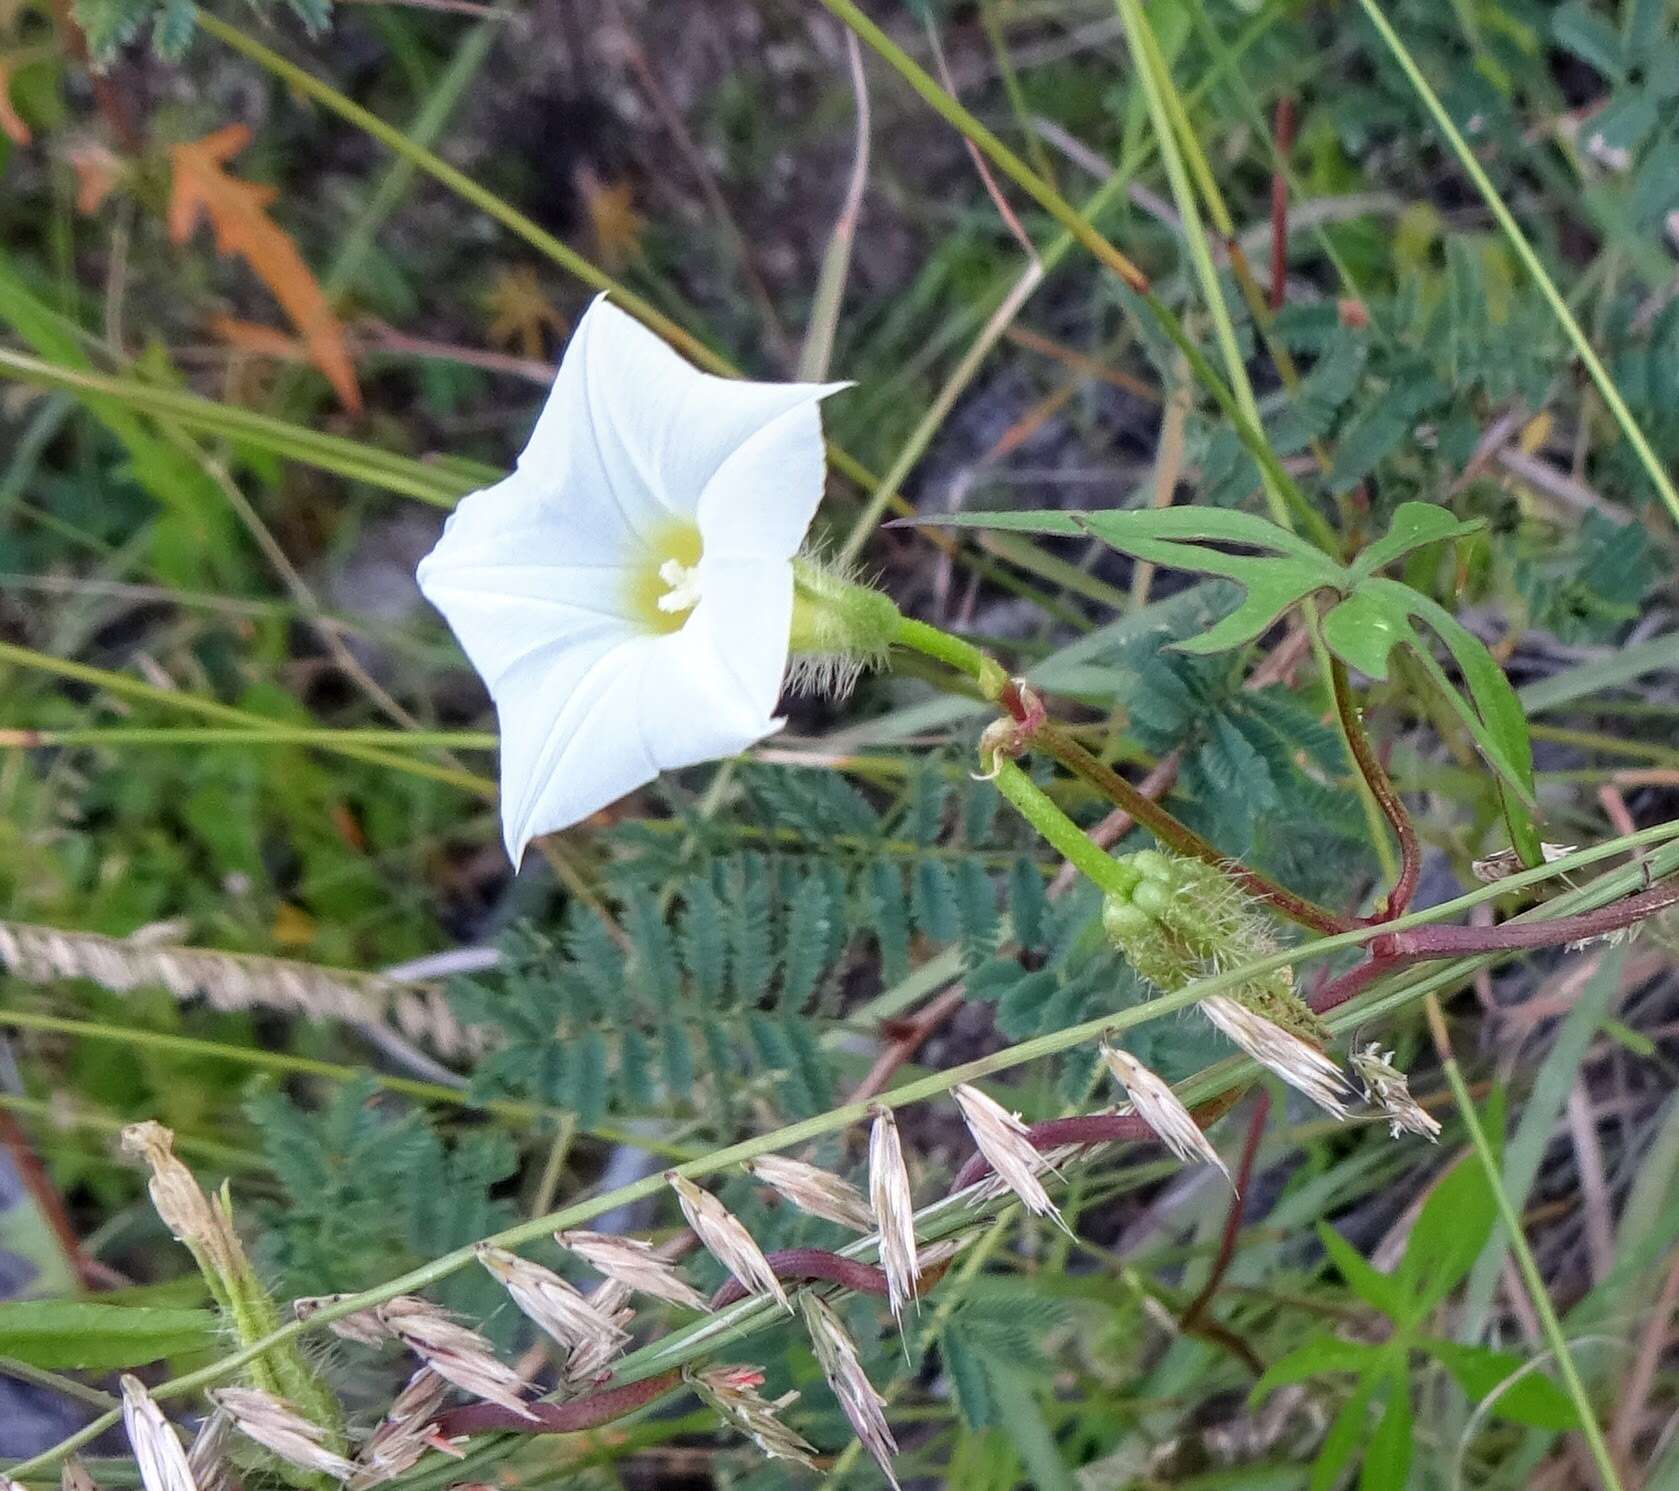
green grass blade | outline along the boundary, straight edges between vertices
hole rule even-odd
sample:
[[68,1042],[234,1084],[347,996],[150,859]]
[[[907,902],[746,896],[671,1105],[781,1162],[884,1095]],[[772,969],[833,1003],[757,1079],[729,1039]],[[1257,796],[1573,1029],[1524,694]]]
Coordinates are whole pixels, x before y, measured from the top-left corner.
[[1357,0],[1435,122],[1558,321],[1675,522],[1679,524],[1679,494],[1572,311],[1504,201],[1409,51],[1375,0]]

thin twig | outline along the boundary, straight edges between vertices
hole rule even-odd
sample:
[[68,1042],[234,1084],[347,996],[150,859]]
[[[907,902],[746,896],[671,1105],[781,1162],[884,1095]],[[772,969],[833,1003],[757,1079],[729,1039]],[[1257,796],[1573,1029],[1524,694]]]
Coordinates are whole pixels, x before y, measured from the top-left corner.
[[1421,874],[1421,848],[1410,815],[1369,741],[1357,703],[1353,698],[1345,664],[1331,657],[1330,673],[1334,697],[1346,742],[1360,772],[1393,831],[1401,849],[1401,869],[1381,914],[1375,920],[1390,921],[1407,911]]
[[[1250,1118],[1233,1183],[1233,1189],[1217,1254],[1207,1279],[1201,1290],[1180,1315],[1180,1326],[1187,1333],[1195,1330],[1215,1296],[1234,1257],[1256,1158],[1270,1110],[1270,1093],[1261,1086]],[[1263,1371],[1263,1366],[1256,1366],[1256,1371]]]
[[1285,94],[1276,101],[1273,122],[1273,135],[1277,164],[1273,171],[1271,186],[1271,240],[1269,304],[1273,313],[1280,311],[1285,303],[1289,201],[1286,163],[1293,146],[1295,129],[1295,110],[1292,96]]

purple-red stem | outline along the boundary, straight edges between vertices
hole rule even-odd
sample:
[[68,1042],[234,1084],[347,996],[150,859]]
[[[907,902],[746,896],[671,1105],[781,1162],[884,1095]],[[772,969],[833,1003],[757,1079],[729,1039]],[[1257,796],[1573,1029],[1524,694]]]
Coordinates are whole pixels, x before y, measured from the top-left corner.
[[1642,892],[1595,911],[1528,922],[1514,922],[1486,928],[1455,925],[1422,927],[1373,939],[1370,948],[1373,957],[1409,961],[1450,957],[1475,953],[1542,948],[1585,941],[1624,929],[1679,903],[1679,875]]
[[451,1410],[440,1418],[436,1426],[440,1437],[447,1439],[491,1431],[507,1431],[531,1433],[571,1433],[599,1427],[642,1407],[676,1387],[682,1378],[679,1368],[619,1387],[607,1388],[564,1403],[539,1402],[528,1405],[529,1418],[499,1404],[477,1403]]
[[[776,1251],[766,1255],[766,1261],[778,1279],[788,1282],[831,1282],[858,1292],[884,1297],[888,1294],[885,1272],[875,1266],[825,1250],[808,1248]],[[747,1297],[747,1292],[737,1280],[730,1279],[715,1293],[710,1302],[710,1310],[720,1310]]]
[[1271,190],[1271,280],[1269,299],[1270,309],[1275,313],[1282,309],[1286,294],[1287,238],[1289,200],[1285,166],[1294,144],[1295,116],[1292,96],[1284,94],[1276,103],[1273,120],[1274,145],[1278,159],[1272,175]]
[[1345,665],[1332,657],[1330,669],[1334,697],[1344,736],[1355,762],[1392,829],[1401,850],[1401,869],[1381,914],[1371,920],[1376,923],[1394,920],[1408,908],[1419,880],[1421,864],[1420,845],[1410,815],[1369,740],[1352,694]]
[[1233,1191],[1224,1226],[1218,1253],[1204,1287],[1183,1313],[1180,1322],[1186,1331],[1197,1325],[1215,1294],[1234,1256],[1244,1211],[1244,1206],[1265,1125],[1270,1111],[1270,1094],[1262,1087],[1250,1118],[1233,1185]]

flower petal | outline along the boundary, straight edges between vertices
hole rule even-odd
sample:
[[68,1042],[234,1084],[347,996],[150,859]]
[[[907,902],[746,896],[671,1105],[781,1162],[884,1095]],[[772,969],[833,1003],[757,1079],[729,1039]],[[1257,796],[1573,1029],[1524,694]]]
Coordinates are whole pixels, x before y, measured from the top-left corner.
[[[716,677],[719,668],[728,686],[726,690],[756,722],[754,741],[780,727],[772,718],[787,668],[793,604],[793,574],[788,562],[737,562],[715,559],[708,551],[699,564],[700,603],[681,632],[673,634],[697,654],[703,651],[715,662],[695,663]],[[732,748],[741,749],[751,741],[743,741]]]
[[[646,534],[668,515],[694,519],[704,490],[732,452],[791,410],[806,409],[814,425],[814,402],[846,384],[765,383],[722,378],[699,371],[633,317],[599,296],[577,325],[554,388],[519,465],[546,483],[604,483],[614,496],[632,530]],[[811,517],[805,512],[799,538]]]
[[521,469],[495,485],[464,497],[448,518],[438,544],[420,564],[418,573],[423,587],[431,574],[459,565],[529,564],[547,561],[579,566],[631,566],[646,553],[604,494],[597,500],[589,489],[568,490]]
[[495,694],[501,734],[501,783],[503,832],[510,857],[517,865],[529,840],[540,834],[568,827],[654,778],[658,771],[642,731],[641,696],[645,657],[658,641],[614,635],[572,645],[539,648],[513,664],[499,680]]
[[520,661],[535,651],[590,647],[602,642],[630,641],[641,633],[624,605],[630,586],[629,572],[605,567],[483,564],[440,567],[422,575],[422,588],[428,600],[444,614],[462,649],[498,701],[503,677]]
[[802,544],[825,488],[826,458],[820,417],[815,400],[845,384],[812,389],[812,399],[786,410],[749,436],[724,458],[706,484],[698,502],[697,519],[706,555],[730,560],[790,560]]

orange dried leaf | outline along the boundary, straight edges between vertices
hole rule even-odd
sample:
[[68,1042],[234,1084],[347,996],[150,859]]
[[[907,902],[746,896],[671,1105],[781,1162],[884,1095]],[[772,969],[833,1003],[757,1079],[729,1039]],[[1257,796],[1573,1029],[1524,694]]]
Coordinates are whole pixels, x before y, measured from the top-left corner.
[[307,361],[309,354],[308,349],[302,341],[280,330],[261,324],[219,314],[210,317],[209,326],[214,335],[239,351],[286,361]]
[[173,242],[185,243],[204,216],[210,218],[219,252],[241,256],[272,292],[303,337],[312,362],[326,376],[345,408],[359,412],[362,403],[343,328],[291,238],[272,219],[266,210],[277,194],[274,188],[240,180],[224,170],[225,162],[249,144],[250,130],[244,125],[233,123],[200,139],[171,146],[172,183],[167,224]]
[[20,146],[27,146],[32,138],[30,128],[16,110],[11,97],[12,67],[8,59],[0,57],[0,130],[14,143]]

